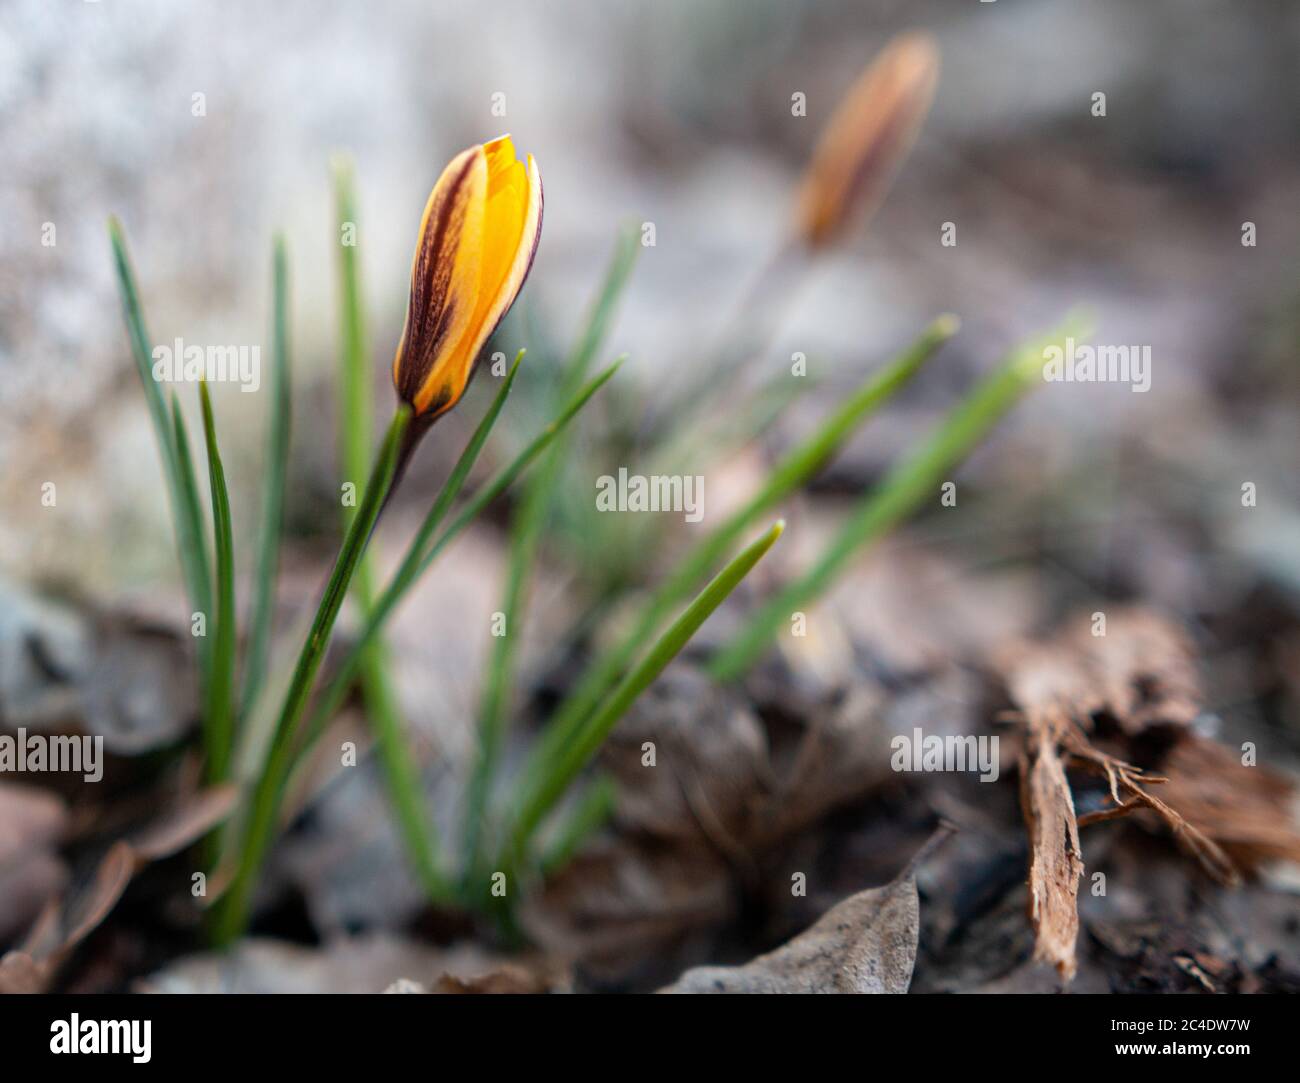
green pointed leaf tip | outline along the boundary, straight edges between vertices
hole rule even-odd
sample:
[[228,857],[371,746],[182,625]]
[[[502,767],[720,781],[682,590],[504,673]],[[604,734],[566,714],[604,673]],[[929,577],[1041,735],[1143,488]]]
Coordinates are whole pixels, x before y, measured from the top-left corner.
[[510,838],[510,851],[502,859],[515,866],[524,859],[533,833],[595,753],[624,714],[687,643],[707,618],[714,612],[777,541],[785,529],[785,519],[778,519],[767,531],[731,560],[701,591],[631,671],[610,694],[603,705],[580,730],[561,755],[552,759],[537,754],[546,744],[539,742],[524,769],[519,790],[521,795]]
[[891,470],[879,486],[863,498],[812,566],[755,612],[741,632],[709,661],[708,669],[716,680],[738,679],[766,649],[789,614],[808,605],[829,588],[853,556],[904,520],[1036,382],[1041,381],[1046,347],[1065,338],[1086,336],[1087,326],[1079,315],[1072,314],[1058,330],[1016,347],[957,404],[936,427]]
[[[205,531],[196,495],[197,487],[188,455],[183,462],[176,435],[184,429],[183,420],[173,411],[170,415],[161,390],[152,373],[150,338],[146,329],[135,276],[127,250],[124,230],[116,216],[109,216],[108,229],[125,325],[132,356],[145,397],[161,459],[181,571],[192,611],[208,612],[211,605],[211,582],[205,546],[202,542]],[[207,641],[200,640],[198,646],[201,679],[209,668]]]
[[629,663],[637,650],[660,626],[675,604],[690,593],[753,522],[809,481],[831,460],[852,434],[918,373],[939,347],[958,331],[959,319],[947,313],[931,323],[912,344],[888,364],[870,374],[812,434],[781,458],[768,473],[766,480],[752,498],[686,552],[650,596],[626,634],[587,666],[578,682],[555,711],[543,740],[544,755],[557,756]]

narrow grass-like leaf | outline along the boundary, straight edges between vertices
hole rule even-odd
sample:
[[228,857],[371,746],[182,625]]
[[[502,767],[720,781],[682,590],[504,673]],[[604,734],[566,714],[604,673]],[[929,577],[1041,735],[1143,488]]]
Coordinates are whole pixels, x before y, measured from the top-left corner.
[[779,519],[769,530],[743,550],[714,577],[661,636],[558,755],[548,758],[535,754],[531,756],[523,772],[516,811],[511,820],[508,851],[502,860],[508,867],[518,868],[524,859],[532,836],[540,823],[594,755],[626,711],[682,649],[708,617],[722,603],[777,540],[785,527]]
[[[589,381],[563,412],[550,422],[519,454],[468,501],[462,511],[431,545],[428,540],[442,521],[465,482],[509,389],[508,380],[462,455],[390,583],[376,601],[373,611],[332,681],[319,698],[319,703],[306,730],[300,753],[305,754],[340,707],[350,685],[358,673],[361,654],[376,637],[402,597],[453,539],[516,480],[564,429],[622,364],[621,358]],[[514,375],[523,354],[521,350],[509,377]]]
[[[202,535],[191,537],[196,522],[202,530],[204,520],[201,512],[190,513],[188,509],[201,507],[189,435],[178,397],[173,393],[170,397],[173,444],[177,459],[181,501],[187,510],[176,522],[176,529],[181,541],[181,551],[199,555],[203,566],[201,573],[205,580],[208,574],[207,539]],[[211,653],[208,638],[199,638],[196,654],[198,664],[200,701],[206,701],[210,677]],[[204,622],[211,619],[212,613],[202,609]]]
[[276,236],[273,250],[273,351],[261,521],[259,527],[248,640],[245,654],[241,714],[248,715],[262,687],[269,660],[282,532],[291,425],[291,389],[287,252],[283,236]]
[[825,591],[855,554],[890,530],[924,501],[1027,390],[1041,379],[1045,348],[1071,334],[1080,337],[1072,322],[1059,332],[1019,347],[934,429],[927,440],[890,471],[878,488],[865,497],[813,565],[750,616],[742,632],[710,660],[708,670],[717,680],[732,680],[742,675],[770,644],[780,626],[788,621],[791,613],[805,608]]
[[[192,610],[211,616],[211,581],[205,541],[204,525],[191,461],[178,450],[176,432],[184,429],[174,414],[170,417],[158,382],[153,377],[150,342],[121,224],[116,217],[110,217],[108,226],[126,327],[133,357],[146,399],[161,457],[183,578]],[[198,650],[201,677],[209,671],[209,651],[206,639],[199,639]]]
[[229,776],[234,744],[236,625],[233,554],[233,530],[224,471],[218,448],[212,406],[206,382],[201,380],[199,387],[208,464],[212,510],[216,575],[216,612],[207,617],[212,635],[211,664],[204,715],[204,738],[207,781],[211,784],[223,781]]
[[[420,787],[418,774],[397,695],[391,681],[387,648],[381,637],[374,640],[360,656],[360,685],[368,719],[374,730],[389,796],[403,842],[422,885],[436,899],[447,893],[439,866],[436,840]],[[339,419],[342,465],[347,478],[363,477],[369,456],[373,402],[368,359],[366,322],[357,246],[339,244],[340,321],[340,366]],[[340,232],[357,218],[351,164],[344,158],[334,162],[336,223]],[[369,617],[374,607],[374,566],[370,554],[361,557],[351,589],[363,619]],[[345,526],[355,509],[344,509]]]
[[417,762],[410,748],[406,724],[389,673],[387,648],[382,641],[371,646],[363,656],[360,680],[367,713],[374,729],[379,756],[400,834],[419,882],[433,902],[445,901],[451,897],[451,889],[442,867],[433,821],[424,799]]
[[576,344],[565,367],[566,392],[576,394],[601,344],[606,337],[640,249],[635,230],[625,228],[616,239],[615,249],[600,290],[585,320],[583,333]]
[[726,412],[705,420],[655,448],[652,468],[647,473],[675,475],[689,473],[691,466],[706,457],[718,460],[753,441],[769,429],[794,402],[823,385],[813,374],[795,378],[785,371],[770,379]]
[[[481,855],[481,839],[492,780],[506,739],[508,714],[531,574],[555,501],[555,494],[567,461],[571,440],[557,437],[524,487],[524,494],[512,523],[505,592],[500,609],[506,623],[502,635],[494,638],[485,680],[477,734],[477,752],[467,788],[463,824],[463,847],[466,875],[473,875]],[[572,398],[580,389],[596,352],[605,338],[639,250],[634,233],[625,229],[618,238],[607,272],[575,347],[565,365],[555,407]]]
[[757,518],[804,485],[828,462],[858,427],[897,392],[957,329],[956,317],[944,316],[933,322],[909,348],[866,381],[836,408],[814,433],[784,456],[769,474],[762,488],[744,505],[690,549],[644,605],[638,617],[626,634],[591,663],[574,689],[557,708],[541,742],[541,753],[549,758],[563,750],[604,693],[623,672],[640,646],[655,632],[675,604],[688,593]]
[[525,351],[521,349],[492,403],[474,432],[409,546],[401,564],[390,583],[371,608],[362,631],[321,696],[305,732],[301,753],[305,754],[342,704],[350,686],[360,673],[365,650],[378,639],[384,623],[394,607],[420,574],[420,562],[434,534],[462,489],[504,406],[519,370]]
[[540,861],[540,869],[543,875],[556,871],[568,863],[590,836],[600,829],[612,813],[616,798],[616,788],[610,779],[599,776],[583,793],[564,815],[553,839],[548,842]]
[[217,943],[227,943],[241,933],[246,924],[256,878],[272,839],[280,804],[292,768],[299,723],[353,575],[393,483],[402,440],[411,420],[410,408],[402,404],[396,412],[363,493],[360,505],[341,547],[309,631],[298,658],[272,740],[265,766],[255,788],[233,879],[214,916],[213,933]]

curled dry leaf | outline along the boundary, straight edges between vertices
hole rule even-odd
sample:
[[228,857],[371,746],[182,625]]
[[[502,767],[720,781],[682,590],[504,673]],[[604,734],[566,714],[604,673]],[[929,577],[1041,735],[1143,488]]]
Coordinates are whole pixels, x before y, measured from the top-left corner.
[[135,756],[178,741],[192,725],[197,710],[187,645],[189,636],[162,616],[167,607],[159,606],[157,614],[121,604],[109,609],[61,602],[6,582],[0,582],[0,701],[4,701],[6,724],[35,731],[57,727],[103,738],[104,748],[113,755]]
[[1025,711],[1054,709],[1088,729],[1093,716],[1105,713],[1129,736],[1155,725],[1184,728],[1198,716],[1201,695],[1191,644],[1180,628],[1163,618],[1142,609],[1126,608],[1106,612],[1105,635],[1094,635],[1092,617],[1085,613],[1076,614],[1059,635],[1043,643],[1017,642],[1000,652],[996,662],[1016,703]]
[[835,905],[807,930],[779,948],[739,967],[697,967],[686,972],[677,982],[660,991],[667,993],[905,993],[910,984],[918,944],[919,906],[915,877],[916,864],[947,834],[946,828],[937,834],[893,881],[881,887],[865,890]]
[[120,899],[134,871],[135,859],[128,843],[118,842],[108,850],[89,879],[74,890],[61,908],[49,905],[29,935],[22,949],[8,953],[0,963],[0,993],[32,993],[45,991],[60,965],[78,944],[94,930]]
[[43,992],[71,951],[97,928],[117,904],[134,875],[148,863],[168,857],[197,840],[232,813],[237,795],[233,786],[220,786],[196,794],[191,800],[162,815],[135,835],[134,841],[119,840],[109,847],[88,879],[74,888],[60,905],[52,898],[19,951],[11,952],[0,961],[0,992]]
[[[751,882],[766,853],[834,808],[856,799],[889,778],[889,735],[881,717],[888,698],[869,678],[825,698],[819,690],[795,692],[783,672],[774,673],[767,689],[721,687],[685,661],[671,665],[622,721],[601,753],[601,767],[618,785],[614,830],[593,842],[526,905],[528,928],[541,944],[581,964],[584,973],[597,982],[658,984],[698,955],[698,939],[725,922],[735,910],[738,883]],[[654,743],[655,770],[643,767],[644,743]],[[674,967],[672,955],[678,948],[690,953]],[[757,691],[758,709],[747,698]]]
[[[714,851],[701,845],[665,846],[643,838],[601,837],[589,844],[538,893],[525,901],[521,917],[529,936],[552,955],[580,963],[585,976],[598,984],[645,980],[644,967],[657,965],[702,931],[716,927],[734,914],[736,904],[730,867]],[[656,975],[661,982],[668,974]]]
[[225,783],[200,792],[174,812],[159,818],[132,837],[131,847],[141,863],[157,861],[172,856],[205,835],[213,828],[227,819],[235,809],[239,794],[238,787],[232,783]]

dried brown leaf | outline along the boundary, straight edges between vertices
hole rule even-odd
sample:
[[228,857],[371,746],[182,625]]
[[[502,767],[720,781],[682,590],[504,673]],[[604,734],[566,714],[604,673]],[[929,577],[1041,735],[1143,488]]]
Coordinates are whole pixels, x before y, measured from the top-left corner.
[[97,928],[121,897],[136,869],[136,855],[128,843],[120,841],[111,846],[98,865],[92,878],[69,902],[65,909],[62,924],[66,932],[63,942],[55,952],[56,956],[62,956]]
[[179,808],[158,818],[131,838],[131,847],[141,862],[153,862],[172,856],[204,836],[213,828],[228,818],[238,803],[239,791],[234,783],[226,783],[197,793]]
[[1124,608],[1106,611],[1105,635],[1094,635],[1091,616],[1080,612],[1068,621],[1065,630],[1043,643],[1017,643],[1001,652],[997,663],[1015,700],[1023,711],[1056,711],[1086,728],[1095,715],[1105,713],[1127,734],[1134,735],[1154,725],[1187,727],[1199,713],[1200,691],[1192,646],[1180,628],[1159,616],[1141,608]]
[[865,890],[835,905],[810,928],[775,950],[738,967],[698,967],[687,971],[677,982],[660,991],[667,993],[905,993],[910,984],[918,944],[919,907],[915,878],[916,864],[948,833],[945,829],[935,836],[900,875],[882,887]]

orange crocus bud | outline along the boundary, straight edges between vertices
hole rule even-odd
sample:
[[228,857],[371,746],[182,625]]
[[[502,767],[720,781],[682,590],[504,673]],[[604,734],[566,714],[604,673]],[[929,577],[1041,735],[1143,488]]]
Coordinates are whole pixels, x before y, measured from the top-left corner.
[[461,152],[450,162],[436,183],[426,205],[412,267],[411,290],[404,331],[395,356],[393,371],[396,392],[425,424],[452,408],[461,399],[485,344],[515,300],[531,268],[541,231],[543,199],[540,175],[532,155],[520,163],[508,135]]
[[859,78],[826,124],[803,180],[796,209],[796,233],[809,247],[818,248],[839,238],[857,216],[873,213],[883,199],[897,169],[905,159],[928,112],[937,83],[939,64],[938,50],[929,34],[913,33],[894,39]]

